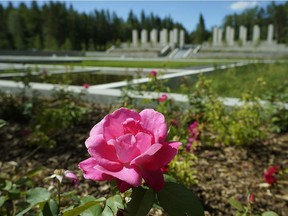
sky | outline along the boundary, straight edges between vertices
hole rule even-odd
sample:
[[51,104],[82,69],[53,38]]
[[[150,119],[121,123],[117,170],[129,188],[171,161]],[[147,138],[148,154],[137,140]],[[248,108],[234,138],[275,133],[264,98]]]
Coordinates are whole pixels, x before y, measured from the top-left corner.
[[[150,0],[125,0],[127,1],[119,0],[89,0],[91,1],[83,0],[62,0],[62,2],[66,2],[67,6],[72,5],[74,9],[80,12],[90,13],[95,10],[107,9],[111,12],[114,11],[120,17],[126,20],[129,12],[131,10],[139,17],[142,10],[144,10],[145,14],[149,14],[152,12],[162,18],[169,16],[176,22],[181,23],[189,32],[193,31],[198,23],[200,14],[202,14],[204,18],[206,29],[211,30],[215,26],[221,25],[225,16],[230,14],[243,12],[247,8],[252,8],[256,6],[265,7],[272,2],[271,1],[263,0],[240,0],[236,1],[228,0],[209,0],[211,1],[203,0],[182,0],[178,1],[172,0],[160,0],[156,1]],[[23,1],[14,0],[12,2],[16,5]],[[0,0],[1,4],[7,5],[8,1]],[[46,2],[42,0],[38,1],[40,5]],[[283,3],[286,1],[274,1],[277,3]],[[24,2],[30,2],[28,0]]]

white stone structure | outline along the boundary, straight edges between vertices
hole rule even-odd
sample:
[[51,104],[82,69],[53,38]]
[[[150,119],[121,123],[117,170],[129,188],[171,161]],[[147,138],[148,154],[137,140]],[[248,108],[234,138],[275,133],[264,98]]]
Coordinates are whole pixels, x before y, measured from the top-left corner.
[[141,44],[147,44],[148,40],[148,34],[146,29],[143,29],[141,32]]
[[158,40],[158,31],[156,29],[152,29],[150,32],[150,41],[152,44],[156,44]]
[[273,24],[269,24],[268,29],[267,38],[267,42],[268,44],[272,44],[273,42],[274,27]]
[[173,31],[173,40],[174,44],[178,44],[178,29],[174,28]]
[[132,43],[133,47],[137,47],[138,45],[138,31],[135,29],[133,29],[132,32]]
[[160,44],[165,45],[167,45],[168,41],[168,33],[167,29],[162,29],[160,32]]
[[180,30],[180,39],[179,44],[180,48],[183,48],[185,43],[185,34],[184,30]]
[[247,28],[241,25],[240,27],[239,34],[239,39],[242,43],[242,45],[246,45],[247,41]]
[[259,43],[260,39],[260,27],[258,25],[254,25],[253,28],[253,33],[252,40],[254,44]]
[[217,46],[222,45],[222,29],[218,28],[219,27],[214,27],[213,30],[213,46]]
[[172,30],[170,30],[169,33],[169,43],[170,45],[174,45],[174,37],[173,39],[174,35],[174,31]]
[[227,26],[226,29],[225,40],[227,45],[229,46],[233,46],[234,44],[234,37],[235,33],[234,28],[233,28],[229,26]]

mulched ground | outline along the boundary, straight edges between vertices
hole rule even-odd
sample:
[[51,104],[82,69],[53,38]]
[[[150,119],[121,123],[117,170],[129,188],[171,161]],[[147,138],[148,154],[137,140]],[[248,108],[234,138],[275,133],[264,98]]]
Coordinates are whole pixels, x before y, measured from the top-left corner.
[[[288,166],[288,134],[274,136],[264,143],[259,143],[252,146],[243,148],[229,147],[202,147],[197,151],[198,161],[195,166],[198,172],[197,177],[200,183],[193,189],[202,202],[207,215],[235,215],[235,211],[228,203],[229,197],[235,197],[245,204],[248,194],[255,193],[255,201],[254,208],[255,212],[262,212],[265,210],[273,210],[281,216],[288,216],[288,185],[281,182],[268,187],[263,178],[263,172],[265,168],[276,164],[283,168]],[[84,143],[93,124],[99,121],[99,117],[91,118],[91,125],[79,125],[79,127],[65,131],[56,138],[62,144],[53,149],[37,149],[32,146],[27,146],[23,132],[24,126],[17,123],[9,123],[4,127],[0,129],[0,164],[1,176],[9,177],[13,180],[40,165],[45,167],[43,173],[35,179],[39,186],[51,186],[49,182],[42,179],[52,174],[54,169],[68,169],[73,171],[81,178],[81,184],[78,190],[78,194],[98,196],[110,194],[109,188],[105,183],[100,183],[84,180],[81,176],[81,172],[77,169],[77,164],[88,157]]]

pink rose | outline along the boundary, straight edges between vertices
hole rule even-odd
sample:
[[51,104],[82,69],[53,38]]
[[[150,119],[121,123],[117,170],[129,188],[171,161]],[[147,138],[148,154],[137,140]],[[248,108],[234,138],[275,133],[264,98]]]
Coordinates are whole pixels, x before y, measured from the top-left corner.
[[154,77],[158,76],[157,75],[157,71],[153,70],[149,72],[149,76]]
[[83,86],[83,88],[87,89],[91,86],[87,83],[85,83],[81,86]]
[[104,117],[104,119],[94,126],[90,132],[90,135],[85,144],[91,157],[79,163],[79,168],[83,170],[84,178],[88,179],[101,181],[108,180],[115,180],[121,192],[125,191],[132,187],[137,187],[141,185],[143,177],[147,185],[151,186],[155,190],[161,190],[164,186],[164,177],[161,168],[167,165],[173,158],[177,154],[178,148],[181,144],[180,142],[169,142],[165,141],[167,134],[167,128],[164,116],[160,113],[152,109],[146,109],[139,113],[125,108],[121,108],[110,114]]
[[162,94],[160,98],[158,98],[158,100],[159,102],[163,102],[167,100],[168,98],[167,94]]

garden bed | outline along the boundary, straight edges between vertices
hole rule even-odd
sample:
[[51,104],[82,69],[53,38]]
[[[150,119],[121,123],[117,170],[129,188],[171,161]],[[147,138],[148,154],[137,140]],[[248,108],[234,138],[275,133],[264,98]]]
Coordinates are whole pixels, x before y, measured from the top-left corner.
[[[191,187],[199,197],[203,205],[207,215],[235,215],[235,211],[228,203],[229,198],[234,197],[238,199],[244,204],[249,194],[253,193],[255,197],[254,211],[261,212],[265,210],[272,210],[283,216],[288,214],[288,208],[287,185],[285,190],[284,186],[278,183],[269,187],[265,182],[263,176],[263,171],[268,167],[276,164],[283,168],[288,166],[287,152],[288,148],[288,133],[271,137],[266,141],[262,143],[256,143],[248,147],[227,147],[219,145],[212,147],[208,147],[200,146],[195,153],[199,158],[195,165],[197,172],[198,185]],[[82,174],[77,167],[78,163],[88,157],[84,143],[92,126],[111,110],[108,108],[95,108],[93,112],[88,116],[89,122],[82,123],[72,128],[59,132],[56,137],[58,141],[58,145],[52,149],[42,148],[36,148],[27,144],[26,140],[29,133],[25,124],[13,121],[9,122],[0,129],[1,148],[1,177],[9,177],[12,181],[16,181],[37,167],[42,167],[40,172],[32,178],[36,186],[47,187],[51,187],[51,181],[44,180],[47,176],[52,175],[55,169],[69,169],[76,173],[81,180],[80,186],[77,189],[77,194],[85,195],[92,195],[98,197],[107,195],[111,192],[109,186],[104,183],[95,182],[83,179]],[[63,190],[69,190],[73,189],[68,183]]]

